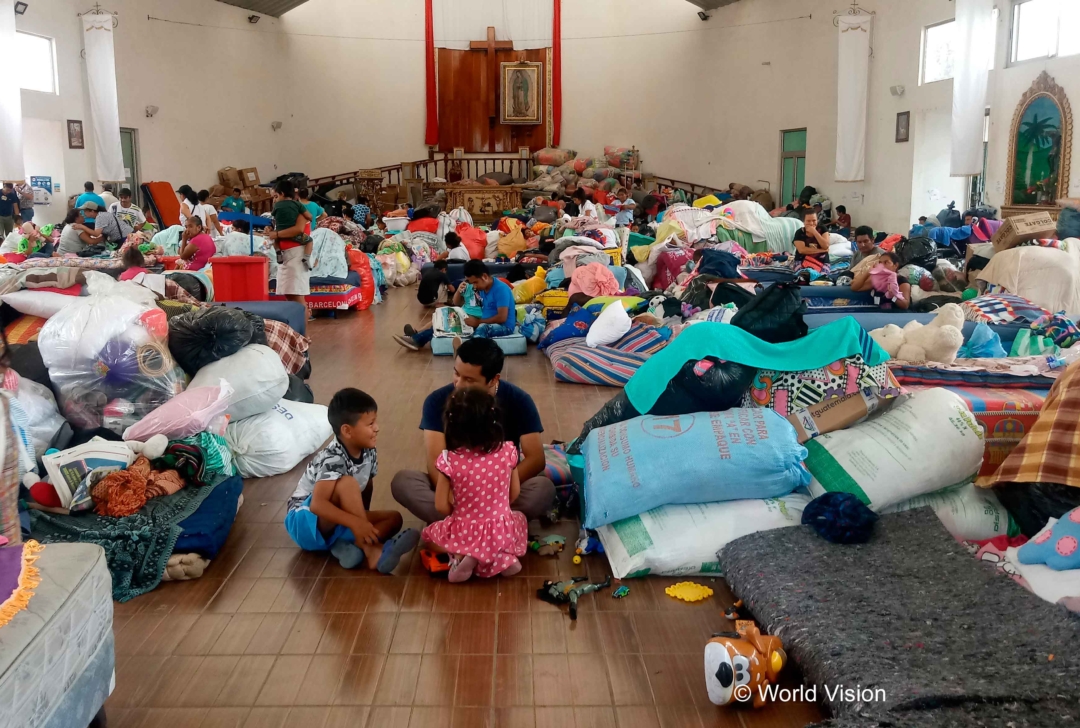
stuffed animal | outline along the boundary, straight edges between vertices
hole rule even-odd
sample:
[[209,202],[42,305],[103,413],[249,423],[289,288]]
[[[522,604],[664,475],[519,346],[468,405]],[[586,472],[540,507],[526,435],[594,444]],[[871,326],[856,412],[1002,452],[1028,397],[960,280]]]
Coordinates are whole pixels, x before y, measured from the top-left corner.
[[513,287],[513,292],[515,303],[522,304],[531,302],[535,296],[547,289],[546,280],[546,272],[542,266],[538,266],[534,276],[516,283]]
[[151,436],[146,442],[131,441],[127,441],[127,445],[132,452],[137,455],[145,455],[148,459],[153,460],[161,457],[164,453],[168,445],[168,438],[162,434]]
[[752,623],[740,624],[740,632],[717,634],[706,645],[704,653],[704,669],[708,697],[713,704],[721,706],[752,701],[755,708],[764,706],[764,686],[776,682],[787,659],[780,637],[762,635],[758,627]]
[[964,322],[963,313],[958,304],[949,303],[939,309],[936,318],[928,324],[924,325],[916,321],[908,322],[902,329],[894,324],[889,324],[884,327],[870,332],[870,336],[893,358],[902,361],[931,361],[948,365],[953,363],[963,342],[962,326]]

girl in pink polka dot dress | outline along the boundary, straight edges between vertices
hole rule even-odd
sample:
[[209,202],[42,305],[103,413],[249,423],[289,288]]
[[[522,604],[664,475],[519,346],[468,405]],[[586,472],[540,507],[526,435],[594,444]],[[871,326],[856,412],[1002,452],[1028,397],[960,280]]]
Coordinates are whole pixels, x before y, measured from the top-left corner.
[[444,416],[444,426],[447,448],[435,462],[440,474],[436,487],[435,506],[446,518],[425,528],[422,533],[422,539],[435,548],[450,553],[452,560],[448,580],[455,583],[466,581],[474,574],[485,578],[503,574],[511,577],[522,569],[519,558],[525,554],[527,547],[527,521],[524,514],[511,510],[510,505],[519,493],[520,483],[516,469],[519,457],[516,445],[505,440],[495,398],[483,389],[465,388],[454,392],[448,400]]

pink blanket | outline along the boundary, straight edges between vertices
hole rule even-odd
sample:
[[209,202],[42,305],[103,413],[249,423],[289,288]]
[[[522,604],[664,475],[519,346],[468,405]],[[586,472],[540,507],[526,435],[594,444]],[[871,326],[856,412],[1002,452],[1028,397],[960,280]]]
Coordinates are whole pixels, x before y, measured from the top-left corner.
[[592,297],[616,295],[619,291],[619,286],[614,275],[606,265],[595,262],[574,269],[568,294],[584,293]]

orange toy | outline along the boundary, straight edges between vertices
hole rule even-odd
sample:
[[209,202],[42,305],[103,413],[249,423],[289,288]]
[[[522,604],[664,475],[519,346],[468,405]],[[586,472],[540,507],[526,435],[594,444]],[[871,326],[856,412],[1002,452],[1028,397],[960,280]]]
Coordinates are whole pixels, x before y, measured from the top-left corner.
[[739,623],[739,632],[718,634],[707,643],[704,652],[704,666],[706,685],[710,701],[716,705],[723,706],[738,702],[743,703],[752,701],[755,709],[765,705],[764,686],[775,682],[786,661],[786,656],[780,637],[763,635],[754,623]]

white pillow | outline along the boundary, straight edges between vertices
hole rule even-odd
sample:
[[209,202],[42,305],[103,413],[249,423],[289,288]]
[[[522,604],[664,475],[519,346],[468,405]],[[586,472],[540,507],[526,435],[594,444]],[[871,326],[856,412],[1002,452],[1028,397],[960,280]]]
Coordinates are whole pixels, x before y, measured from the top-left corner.
[[607,306],[592,324],[586,337],[586,344],[592,348],[609,345],[619,340],[630,330],[632,323],[630,318],[626,311],[622,300],[618,300]]
[[27,289],[4,294],[0,299],[22,314],[32,315],[47,319],[51,317],[68,306],[85,299],[79,296],[73,296],[47,291]]

